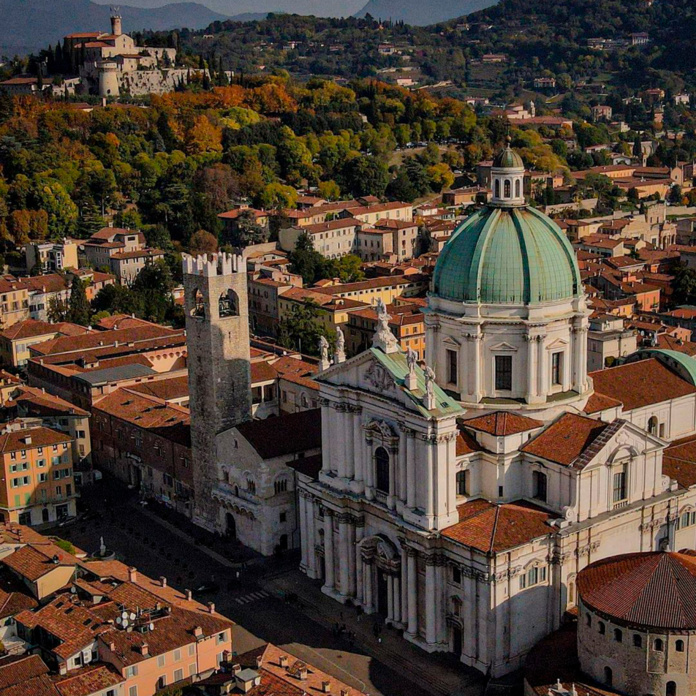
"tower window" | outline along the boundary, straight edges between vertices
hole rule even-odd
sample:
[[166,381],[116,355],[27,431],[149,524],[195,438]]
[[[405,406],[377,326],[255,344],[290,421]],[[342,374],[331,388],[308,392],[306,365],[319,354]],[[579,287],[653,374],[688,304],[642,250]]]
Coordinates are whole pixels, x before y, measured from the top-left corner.
[[192,305],[191,315],[197,317],[205,317],[205,304],[204,300],[203,295],[199,289],[196,289],[194,293]]
[[515,197],[520,199],[521,195],[521,183],[519,179],[517,179],[515,183]]
[[496,390],[503,390],[508,391],[512,389],[512,356],[495,356],[495,386]]
[[390,480],[389,469],[390,464],[388,451],[383,447],[378,447],[374,454],[375,462],[376,484],[377,491],[378,490],[385,493],[389,493]]
[[494,194],[496,198],[500,198],[500,180],[496,179],[494,183]]
[[447,379],[448,383],[453,384],[458,384],[458,375],[457,352],[453,350],[446,350],[447,358]]
[[239,315],[239,303],[238,298],[235,292],[230,289],[227,293],[223,293],[219,298],[218,309],[219,317],[222,318]]
[[563,381],[563,352],[556,352],[552,354],[552,385],[562,385]]
[[508,199],[511,198],[511,181],[506,179],[504,183],[504,198]]

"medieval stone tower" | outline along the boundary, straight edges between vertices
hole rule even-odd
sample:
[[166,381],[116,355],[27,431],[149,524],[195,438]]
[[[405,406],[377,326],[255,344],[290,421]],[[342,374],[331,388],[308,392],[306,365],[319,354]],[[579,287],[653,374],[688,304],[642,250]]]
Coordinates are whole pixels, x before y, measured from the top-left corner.
[[185,256],[183,261],[188,358],[195,509],[194,518],[197,523],[212,529],[216,526],[217,510],[211,494],[218,482],[216,441],[217,435],[251,418],[251,387],[246,264],[243,256],[220,253],[209,256]]

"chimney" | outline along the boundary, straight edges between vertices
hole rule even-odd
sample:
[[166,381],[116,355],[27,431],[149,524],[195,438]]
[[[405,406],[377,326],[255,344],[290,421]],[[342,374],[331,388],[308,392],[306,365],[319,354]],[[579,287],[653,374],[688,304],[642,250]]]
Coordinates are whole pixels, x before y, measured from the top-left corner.
[[160,576],[160,583],[163,588],[167,587],[167,578],[164,576]]
[[242,669],[241,665],[237,663],[236,662],[233,666],[232,664],[232,673],[235,675],[237,675]]
[[321,682],[321,691],[324,693],[330,693],[331,691],[331,682],[327,680]]
[[112,35],[117,36],[122,36],[122,18],[118,14],[114,14],[111,18],[111,31]]
[[281,655],[279,658],[279,663],[281,668],[287,668],[288,664],[288,657],[285,655]]
[[263,659],[261,655],[258,655],[256,658],[256,665],[257,669],[260,669],[262,667]]
[[129,567],[128,570],[128,581],[134,584],[137,580],[137,569],[134,567]]
[[149,647],[147,642],[143,642],[139,647],[139,650],[141,655],[145,656],[149,655]]
[[214,614],[215,612],[215,603],[213,602],[209,602],[208,605],[209,613]]
[[349,691],[346,689],[341,689],[340,694],[340,696],[347,696],[349,695]]
[[190,589],[186,589],[185,592],[186,600],[188,601],[192,601],[192,592]]
[[306,666],[307,665],[304,665],[299,667],[298,672],[298,676],[300,680],[307,680],[308,674],[308,670]]
[[203,631],[202,627],[198,626],[195,626],[193,630],[193,635],[198,638],[202,636],[203,635]]

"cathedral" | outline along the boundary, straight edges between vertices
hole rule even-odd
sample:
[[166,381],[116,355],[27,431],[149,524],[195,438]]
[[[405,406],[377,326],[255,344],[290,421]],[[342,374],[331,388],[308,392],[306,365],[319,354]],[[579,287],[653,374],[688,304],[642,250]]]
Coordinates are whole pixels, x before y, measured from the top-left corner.
[[299,484],[303,572],[322,581],[324,594],[381,616],[426,651],[452,651],[464,663],[496,677],[517,669],[536,642],[559,626],[566,611],[576,607],[576,575],[591,562],[621,553],[694,547],[696,534],[693,483],[667,447],[696,433],[696,359],[658,350],[638,352],[621,366],[587,375],[587,330],[589,313],[573,248],[556,223],[525,203],[523,192],[524,165],[509,145],[493,162],[491,203],[465,220],[445,246],[437,262],[428,301],[426,365],[418,365],[413,355],[403,353],[390,333],[385,309],[380,307],[380,327],[369,351],[333,364],[319,374],[322,429],[322,466],[317,480]]
[[[245,262],[242,257],[184,259],[197,523],[219,531],[244,530],[243,542],[266,553],[276,542],[279,504],[300,530],[301,569],[339,603],[354,605],[403,631],[403,638],[430,652],[449,651],[465,664],[496,677],[519,668],[534,644],[560,626],[566,613],[576,608],[578,573],[593,562],[622,553],[694,548],[696,540],[696,384],[696,359],[664,350],[641,350],[618,366],[587,374],[588,309],[574,250],[556,223],[524,202],[524,165],[509,145],[493,161],[491,202],[462,222],[441,252],[434,273],[426,311],[426,360],[420,364],[413,352],[404,353],[391,332],[386,307],[378,305],[378,325],[371,348],[347,360],[340,339],[332,360],[324,343],[317,381],[320,388],[321,452],[315,475],[296,475],[279,459],[262,463],[257,472],[241,465],[239,424],[251,418]],[[261,483],[244,486],[244,480],[256,475]]]

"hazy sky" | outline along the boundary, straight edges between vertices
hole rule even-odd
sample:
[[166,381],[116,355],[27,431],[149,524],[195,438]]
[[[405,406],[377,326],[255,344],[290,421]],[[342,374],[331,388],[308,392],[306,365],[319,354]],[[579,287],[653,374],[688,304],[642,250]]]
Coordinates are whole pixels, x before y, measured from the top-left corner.
[[[312,14],[322,16],[350,16],[359,10],[367,4],[367,0],[194,0],[214,10],[226,15],[232,15],[244,12],[267,12],[277,10],[306,15]],[[182,2],[188,0],[126,0],[119,4],[140,7],[159,7],[172,2]],[[107,5],[118,5],[117,0],[94,0],[96,3]]]

